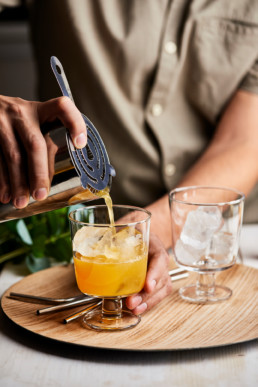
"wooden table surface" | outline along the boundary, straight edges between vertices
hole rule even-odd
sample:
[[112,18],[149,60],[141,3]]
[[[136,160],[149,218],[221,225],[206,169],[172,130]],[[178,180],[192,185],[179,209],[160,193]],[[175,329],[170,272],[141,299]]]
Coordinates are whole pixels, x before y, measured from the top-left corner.
[[[0,387],[28,386],[53,387],[79,386],[88,387],[119,387],[180,386],[208,386],[253,387],[258,385],[258,348],[257,341],[254,341],[222,347],[194,350],[155,352],[138,352],[107,350],[83,347],[52,341],[29,332],[13,324],[1,311],[0,316]],[[241,249],[244,264],[258,268],[258,225],[245,225],[243,229],[241,239]],[[7,288],[23,277],[25,273],[23,267],[7,264],[0,274],[0,294],[2,295]]]

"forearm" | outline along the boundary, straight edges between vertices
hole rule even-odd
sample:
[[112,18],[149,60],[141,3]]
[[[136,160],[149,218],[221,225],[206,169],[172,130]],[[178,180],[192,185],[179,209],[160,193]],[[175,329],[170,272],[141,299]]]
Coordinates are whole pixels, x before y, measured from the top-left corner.
[[[258,106],[258,97],[250,95],[244,92],[238,92],[229,105],[224,114],[219,124],[215,134],[209,146],[197,162],[189,170],[179,183],[177,187],[195,185],[226,186],[239,189],[247,195],[252,189],[258,180]],[[147,207],[153,213],[151,225],[152,230],[163,242],[167,249],[171,244],[171,237],[168,195],[165,196]]]
[[225,112],[220,122],[213,138],[209,146],[194,166],[189,170],[180,183],[180,186],[184,185],[216,185],[227,186],[242,190],[247,196],[258,180],[258,165],[257,161],[258,153],[258,96],[252,95],[245,92],[238,92],[235,96]]

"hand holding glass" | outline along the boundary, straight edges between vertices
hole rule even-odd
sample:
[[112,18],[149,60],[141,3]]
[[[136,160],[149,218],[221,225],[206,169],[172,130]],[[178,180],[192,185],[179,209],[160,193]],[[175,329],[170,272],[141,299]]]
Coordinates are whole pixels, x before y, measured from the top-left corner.
[[224,286],[215,285],[215,273],[229,268],[235,263],[239,247],[239,241],[243,215],[244,199],[244,195],[240,192],[236,190],[228,188],[212,187],[196,187],[175,188],[169,195],[172,226],[172,246],[175,259],[178,265],[199,273],[197,283],[181,288],[179,292],[182,298],[191,302],[201,303],[222,301],[227,299],[232,295],[232,291],[228,288]]

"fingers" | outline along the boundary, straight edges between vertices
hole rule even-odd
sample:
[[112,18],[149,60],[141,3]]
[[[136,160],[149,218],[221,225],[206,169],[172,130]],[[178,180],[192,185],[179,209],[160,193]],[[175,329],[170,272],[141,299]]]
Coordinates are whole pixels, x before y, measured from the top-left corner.
[[[14,205],[19,208],[25,207],[27,205],[29,198],[29,192],[35,200],[42,200],[46,198],[48,194],[49,188],[48,157],[46,143],[40,130],[37,115],[37,111],[35,103],[21,100],[17,105],[12,106],[9,110],[10,118],[12,126],[13,136],[18,133],[20,148],[16,143],[15,150],[16,159],[15,163],[17,183],[13,184],[11,179],[14,175],[14,171],[10,171],[10,177],[12,188],[13,196],[18,197],[16,196],[22,197],[18,193],[21,189],[27,193],[27,202],[23,201],[21,205],[17,205],[16,199],[14,199]],[[21,142],[26,152],[26,154],[22,154],[22,149]],[[12,138],[12,145],[14,148],[14,138]],[[8,163],[8,169],[10,169],[10,160]],[[27,160],[27,167],[24,166]],[[18,184],[22,184],[19,189]]]
[[165,287],[164,285],[161,289],[155,291],[155,292],[152,296],[148,295],[145,293],[139,294],[139,299],[134,300],[134,306],[130,307],[127,301],[126,302],[127,307],[132,310],[133,313],[137,315],[141,314],[151,309],[172,292],[171,278]]
[[48,157],[48,162],[49,180],[51,185],[52,180],[54,176],[55,170],[55,157],[58,150],[58,149],[57,145],[53,142],[49,134],[48,132],[45,136],[44,136],[47,147]]
[[[27,156],[23,156],[20,161],[21,165],[27,157],[27,166],[28,164],[27,172],[29,183],[27,183],[31,196],[36,200],[42,200],[47,197],[49,189],[49,182],[48,159],[47,146],[43,136],[41,133],[37,117],[37,111],[35,106],[32,102],[29,109],[25,106],[20,108],[20,113],[12,117],[12,123],[13,127],[18,134],[21,141],[25,149]],[[27,176],[24,172],[26,169],[19,171],[19,175]]]
[[15,135],[12,129],[12,125],[5,115],[1,120],[1,127],[0,138],[2,153],[6,162],[2,164],[7,166],[7,171],[6,169],[2,172],[4,181],[7,183],[7,179],[5,178],[8,172],[8,183],[11,189],[13,204],[18,208],[22,208],[26,206],[29,200],[29,192],[27,184],[26,173],[26,166],[23,160],[21,147],[20,148]]
[[4,203],[5,204],[10,202],[11,198],[11,190],[8,176],[7,171],[7,167],[4,160],[1,149],[0,150],[0,183],[1,181],[0,188],[0,202]]
[[83,119],[81,114],[72,101],[67,97],[61,97],[54,99],[50,100],[43,103],[38,104],[38,113],[39,119],[41,123],[48,121],[49,122],[59,119],[63,124],[69,131],[75,147],[79,148],[83,148],[87,142],[86,125]]
[[144,289],[147,293],[153,292],[155,287],[162,286],[164,281],[168,278],[168,271],[169,257],[162,243],[155,234],[151,234],[149,246],[149,260],[148,269],[145,282]]
[[36,103],[27,101],[17,98],[0,96],[0,132],[1,156],[2,159],[0,171],[0,185],[3,186],[0,197],[1,203],[6,203],[8,194],[16,208],[23,208],[28,204],[30,193],[36,200],[41,200],[47,196],[49,183],[48,178],[48,170],[47,149],[46,144],[40,130],[37,114]]
[[128,308],[132,310],[133,313],[137,314],[141,314],[146,311],[150,309],[158,303],[164,298],[171,293],[172,289],[171,279],[168,273],[168,269],[169,259],[168,255],[165,249],[159,239],[153,234],[152,234],[150,238],[149,255],[149,264],[145,283],[144,288],[141,292],[135,295],[131,296],[126,299],[126,304]]
[[54,172],[55,155],[57,150],[47,141],[45,141],[39,126],[45,122],[51,122],[59,119],[65,127],[69,129],[74,145],[79,148],[84,147],[87,141],[86,132],[86,125],[80,113],[71,100],[66,97],[57,98],[43,103],[26,101],[19,98],[0,96],[0,148],[1,152],[0,159],[1,163],[0,168],[0,202],[6,203],[12,200],[14,205],[18,208],[24,208],[28,203],[30,194],[36,200],[42,200],[47,197]]

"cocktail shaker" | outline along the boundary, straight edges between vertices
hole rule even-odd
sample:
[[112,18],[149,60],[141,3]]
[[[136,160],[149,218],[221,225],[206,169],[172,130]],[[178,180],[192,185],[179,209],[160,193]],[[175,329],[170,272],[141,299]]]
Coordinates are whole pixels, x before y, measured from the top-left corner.
[[[11,203],[7,204],[0,204],[0,222],[27,217],[33,215],[92,200],[97,198],[96,192],[111,187],[112,176],[115,176],[115,170],[110,164],[107,152],[103,142],[97,130],[89,119],[82,113],[87,129],[87,145],[82,149],[76,149],[73,144],[67,129],[63,127],[61,122],[48,123],[41,126],[41,130],[47,145],[51,187],[48,197],[42,201],[36,201],[31,197],[27,207],[20,209],[15,208]],[[51,57],[51,66],[56,77],[63,94],[73,100],[71,92],[62,66],[59,60],[55,57]]]

